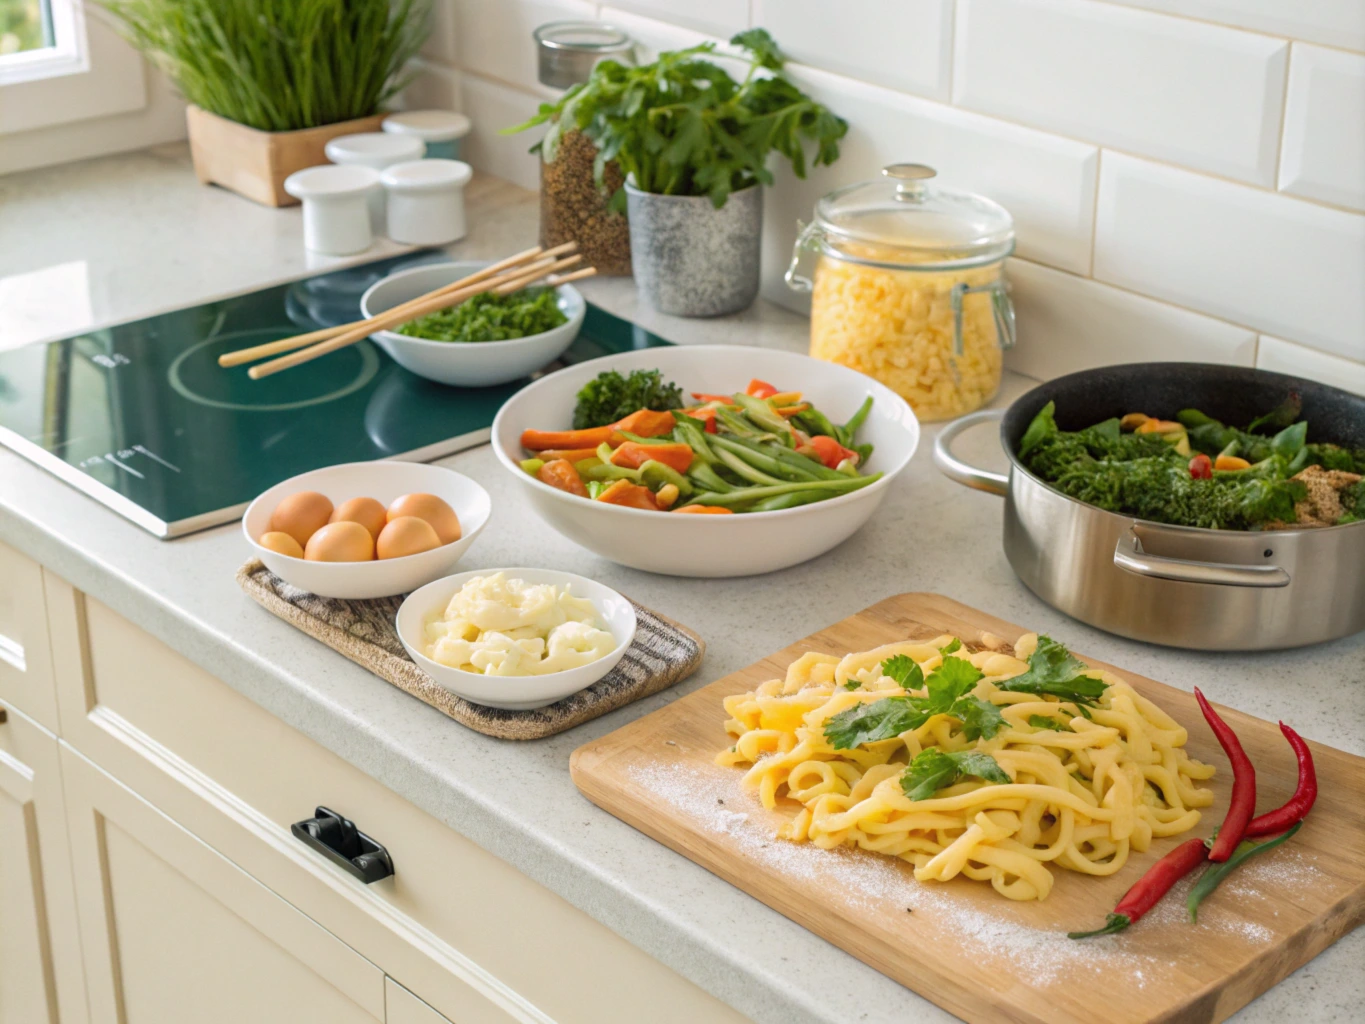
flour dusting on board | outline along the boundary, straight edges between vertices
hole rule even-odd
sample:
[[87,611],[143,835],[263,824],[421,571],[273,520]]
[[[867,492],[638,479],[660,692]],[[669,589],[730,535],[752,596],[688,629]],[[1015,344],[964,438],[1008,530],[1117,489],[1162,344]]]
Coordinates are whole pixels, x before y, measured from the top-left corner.
[[[983,956],[1006,960],[1027,971],[1033,983],[1045,987],[1075,979],[1079,975],[1102,976],[1115,969],[1123,971],[1141,987],[1175,963],[1123,949],[1119,938],[1108,937],[1077,943],[1060,931],[1039,929],[964,905],[959,897],[935,886],[916,882],[903,863],[853,849],[823,850],[808,843],[793,843],[775,837],[769,822],[754,819],[744,808],[759,810],[755,795],[742,790],[738,774],[719,767],[707,768],[655,762],[631,765],[627,771],[633,781],[674,808],[690,816],[705,831],[726,835],[738,843],[745,858],[785,876],[834,883],[849,903],[864,908],[906,907],[927,917],[951,918],[953,933]],[[1198,925],[1188,925],[1184,902],[1194,878],[1183,879],[1138,927],[1191,926],[1260,946],[1274,940],[1274,932],[1260,923],[1244,919],[1214,900],[1201,907]],[[1271,885],[1283,891],[1312,885],[1320,872],[1296,853],[1292,858],[1274,858],[1248,864],[1241,874],[1249,890]]]

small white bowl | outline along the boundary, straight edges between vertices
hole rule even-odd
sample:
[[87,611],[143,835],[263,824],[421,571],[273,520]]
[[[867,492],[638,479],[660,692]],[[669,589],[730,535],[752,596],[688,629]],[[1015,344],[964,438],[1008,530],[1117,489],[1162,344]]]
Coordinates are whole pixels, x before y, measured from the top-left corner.
[[[468,477],[443,467],[398,461],[372,461],[336,465],[294,476],[262,493],[249,506],[242,520],[243,533],[251,547],[269,570],[295,587],[326,598],[367,599],[407,593],[450,572],[490,518],[491,500],[483,487]],[[411,493],[432,493],[450,504],[459,519],[463,536],[458,541],[411,556],[365,562],[311,562],[262,548],[257,539],[268,531],[271,515],[279,502],[292,493],[317,490],[337,505],[350,498],[371,496],[386,506],[400,495]]]
[[[795,353],[729,345],[681,345],[637,350],[578,363],[544,377],[517,392],[503,404],[492,426],[492,444],[496,455],[540,516],[563,535],[606,559],[641,570],[675,576],[718,578],[772,572],[815,558],[846,540],[872,516],[912,457],[919,441],[919,424],[905,400],[875,380],[846,367]],[[848,494],[791,509],[731,515],[687,515],[640,510],[589,500],[552,487],[523,472],[520,438],[525,429],[558,430],[570,426],[578,391],[603,370],[656,369],[687,392],[728,393],[743,390],[750,380],[757,377],[785,390],[799,390],[836,423],[846,422],[870,394],[875,402],[857,440],[876,446],[866,471],[883,473],[882,479]]]
[[[401,366],[418,375],[443,384],[467,387],[494,386],[523,378],[553,362],[571,345],[581,329],[587,306],[580,292],[568,284],[556,288],[558,305],[569,320],[555,329],[519,339],[463,343],[435,341],[411,337],[390,330],[373,333],[370,337]],[[361,298],[362,316],[369,318],[467,276],[488,265],[484,262],[453,262],[422,266],[392,274],[370,287]]]
[[[482,705],[515,710],[534,709],[557,702],[601,680],[617,665],[633,640],[638,625],[632,603],[614,590],[592,580],[560,571],[524,568],[491,568],[462,573],[432,582],[409,595],[397,612],[396,625],[399,638],[415,663],[442,687],[464,699]],[[605,627],[617,639],[617,646],[602,659],[576,668],[537,676],[490,676],[456,669],[436,662],[425,655],[424,623],[442,611],[468,580],[498,572],[530,583],[569,586],[572,595],[590,599]]]

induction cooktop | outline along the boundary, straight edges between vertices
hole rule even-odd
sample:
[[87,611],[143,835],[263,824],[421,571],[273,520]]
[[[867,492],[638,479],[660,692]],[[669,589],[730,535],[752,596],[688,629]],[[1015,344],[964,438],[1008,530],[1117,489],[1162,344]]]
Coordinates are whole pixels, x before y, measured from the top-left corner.
[[[531,379],[489,388],[463,389],[436,384],[402,369],[368,339],[290,371],[253,381],[242,367],[220,369],[216,360],[222,353],[360,319],[359,297],[372,284],[393,271],[449,258],[430,252],[385,259],[58,340],[0,352],[0,442],[159,537],[169,538],[237,519],[258,493],[295,474],[337,463],[381,459],[427,461],[485,442],[501,403]],[[559,362],[546,369],[632,349],[669,343],[590,304],[581,334]]]

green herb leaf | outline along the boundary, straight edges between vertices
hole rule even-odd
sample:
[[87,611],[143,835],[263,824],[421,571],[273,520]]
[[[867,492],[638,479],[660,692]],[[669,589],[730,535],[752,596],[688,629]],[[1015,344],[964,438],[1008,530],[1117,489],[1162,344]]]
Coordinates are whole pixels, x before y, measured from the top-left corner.
[[1258,844],[1248,841],[1241,842],[1231,856],[1225,862],[1209,865],[1190,891],[1187,898],[1187,908],[1191,921],[1196,921],[1198,907],[1222,882],[1225,878],[1250,857],[1270,850],[1290,839],[1302,827],[1302,820],[1293,825],[1288,831],[1275,838]]
[[926,682],[928,706],[932,713],[946,713],[959,698],[970,692],[984,674],[964,658],[948,657],[928,677]]
[[961,649],[962,646],[961,639],[954,637],[948,645],[941,649],[941,655],[946,656],[952,654]]
[[916,661],[901,653],[883,661],[880,670],[883,675],[890,678],[904,689],[918,689],[923,687],[924,679],[922,671]]
[[558,306],[555,290],[551,288],[528,288],[503,296],[488,292],[477,294],[455,306],[426,315],[401,325],[396,332],[404,335],[433,341],[472,343],[517,339],[546,332],[567,322],[568,318]]
[[924,724],[931,715],[920,708],[921,700],[913,697],[890,697],[867,703],[862,703],[832,716],[825,721],[824,734],[834,749],[847,749],[856,747],[864,743],[890,739]]
[[843,688],[847,690],[855,690],[860,688],[861,684],[858,680],[854,679],[848,681],[844,684]]
[[1107,684],[1100,680],[1083,674],[1091,669],[1071,654],[1066,647],[1042,634],[1033,653],[1028,659],[1029,669],[1021,675],[997,682],[999,689],[1015,692],[1053,695],[1078,704],[1094,704],[1107,688]]
[[1005,721],[998,706],[990,702],[974,696],[960,698],[953,706],[950,713],[962,720],[966,738],[970,740],[981,738],[991,739],[1006,725]]
[[1062,732],[1073,732],[1070,726],[1054,718],[1041,715],[1034,714],[1029,716],[1027,723],[1035,729],[1048,730]]
[[1010,778],[991,755],[975,750],[950,753],[936,748],[929,748],[918,754],[899,777],[903,793],[911,800],[921,800],[929,798],[937,791],[952,785],[969,775],[994,783],[1010,783]]
[[663,379],[661,370],[634,370],[626,378],[616,371],[603,372],[583,386],[578,393],[573,422],[574,430],[610,425],[641,409],[664,411],[681,408],[683,404],[683,392],[679,386]]

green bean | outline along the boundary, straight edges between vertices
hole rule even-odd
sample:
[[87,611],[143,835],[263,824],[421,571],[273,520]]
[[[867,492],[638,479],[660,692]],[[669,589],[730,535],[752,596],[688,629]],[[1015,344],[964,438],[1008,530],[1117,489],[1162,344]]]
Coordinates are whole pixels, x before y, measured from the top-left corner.
[[831,422],[822,412],[812,407],[796,417],[811,435],[820,434],[827,435],[844,444],[842,429]]
[[671,434],[659,437],[643,437],[627,431],[619,431],[620,434],[629,441],[642,445],[653,446],[679,443]]
[[736,443],[755,448],[789,466],[798,472],[804,473],[806,479],[838,479],[843,476],[814,459],[794,451],[774,444],[764,445],[758,442],[751,442],[740,439],[732,439]]
[[720,476],[711,466],[703,461],[694,461],[688,472],[688,476],[699,485],[708,490],[727,494],[735,488]]
[[780,495],[804,491],[820,491],[831,497],[859,489],[881,479],[882,474],[878,473],[858,478],[847,478],[843,480],[823,480],[810,482],[790,483],[736,489],[724,494],[710,493],[698,493],[687,504],[702,504],[732,507]]
[[742,459],[751,466],[773,477],[790,481],[815,479],[815,475],[790,466],[768,453],[747,445],[740,444],[730,439],[718,437],[712,442],[723,451],[727,451]]
[[846,446],[850,446],[855,437],[856,433],[864,423],[873,405],[873,396],[869,394],[860,407],[843,427],[845,439],[840,442]]
[[737,436],[755,440],[776,437],[771,432],[759,430],[743,416],[727,408],[717,408],[717,426],[723,426],[731,433]]
[[779,436],[790,435],[790,425],[764,400],[737,392],[733,397],[747,418],[757,425],[769,429]]
[[819,491],[803,490],[757,501],[746,510],[750,512],[772,511],[795,507],[823,500],[829,497],[827,493]]
[[713,466],[719,461],[709,446],[704,429],[698,421],[690,420],[686,415],[675,411],[675,419],[677,423],[675,430],[688,445],[693,449],[694,455],[708,465]]
[[770,475],[756,468],[737,455],[723,448],[718,448],[717,454],[722,463],[740,477],[753,483],[764,485],[775,485],[784,482],[780,479]]
[[667,465],[656,460],[651,459],[644,462],[639,469],[641,482],[651,490],[656,492],[663,486],[670,483],[676,486],[683,497],[690,496],[694,490],[692,483],[686,477]]
[[582,464],[592,460],[584,460],[576,465],[581,477],[587,480],[607,481],[625,479],[637,484],[641,482],[639,470],[617,466],[605,461],[586,467]]

